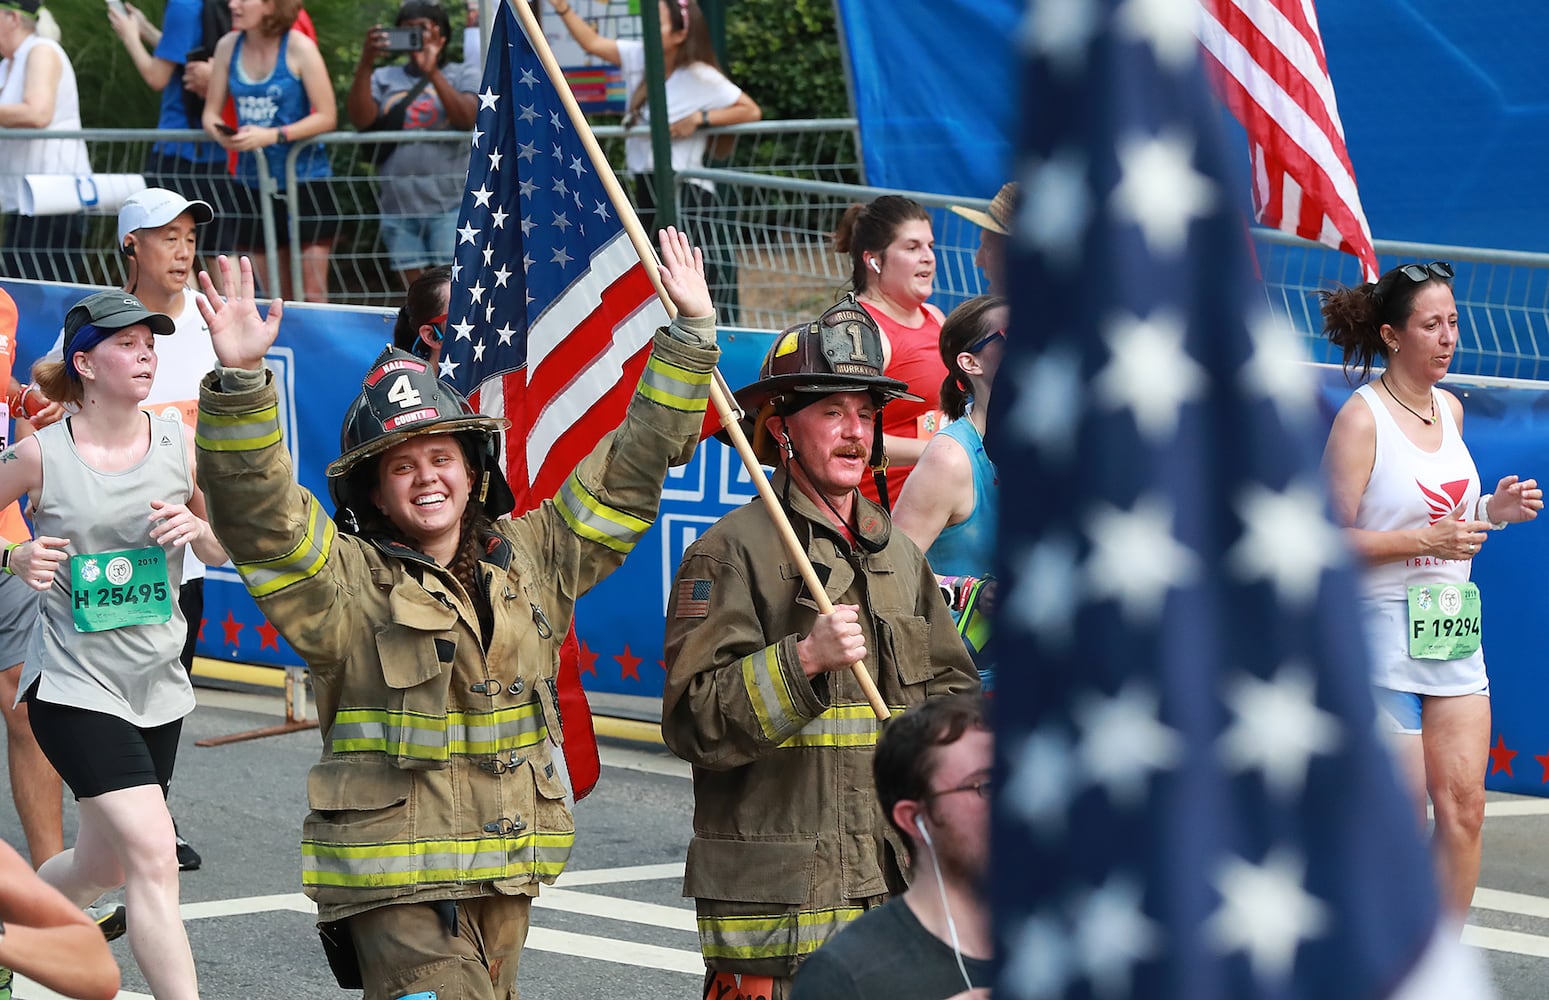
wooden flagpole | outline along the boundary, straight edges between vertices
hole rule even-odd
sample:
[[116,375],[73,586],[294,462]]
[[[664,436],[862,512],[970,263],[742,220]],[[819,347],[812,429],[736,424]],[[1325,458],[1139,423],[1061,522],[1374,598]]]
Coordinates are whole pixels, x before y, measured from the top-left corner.
[[[661,282],[655,251],[582,112],[526,0],[507,0],[515,10],[524,30],[560,98],[598,176],[655,289],[669,316],[676,316],[676,309]],[[743,432],[739,420],[740,414],[718,369],[713,374],[710,396],[721,422],[765,505],[786,549],[798,569],[821,614],[831,614],[834,608]],[[878,720],[888,720],[891,714],[862,660],[851,664],[850,669]],[[496,54],[486,52],[486,60]]]

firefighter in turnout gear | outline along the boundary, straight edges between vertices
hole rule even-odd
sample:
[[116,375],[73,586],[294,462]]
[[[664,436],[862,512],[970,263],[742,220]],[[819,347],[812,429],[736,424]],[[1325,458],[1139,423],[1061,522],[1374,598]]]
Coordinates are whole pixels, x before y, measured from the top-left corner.
[[879,464],[880,410],[889,401],[907,396],[905,384],[882,375],[881,339],[871,318],[847,298],[815,321],[785,330],[765,359],[760,380],[736,393],[757,455],[777,469],[771,483],[835,608],[820,616],[759,499],[724,516],[688,549],[668,601],[663,731],[667,746],[694,766],[695,816],[683,891],[696,899],[701,949],[707,965],[705,996],[784,996],[800,962],[849,922],[904,888],[904,849],[876,806],[871,758],[881,727],[848,667],[861,659],[893,713],[946,693],[978,690],[978,679],[929,567],[917,547],[891,526],[887,513],[856,490],[869,465]]
[[[553,499],[511,520],[512,495],[497,462],[503,420],[478,415],[420,359],[388,347],[374,363],[344,421],[341,456],[327,470],[337,514],[331,520],[316,497],[296,483],[278,419],[276,390],[262,360],[279,332],[280,302],[262,320],[252,301],[252,267],[242,258],[240,295],[223,302],[202,274],[211,334],[220,366],[202,385],[197,443],[214,526],[260,608],[310,666],[323,742],[322,760],[311,769],[301,854],[303,889],[317,902],[320,932],[340,986],[365,989],[364,1000],[426,995],[503,1000],[517,996],[515,983],[532,897],[564,869],[574,836],[554,690],[559,653],[577,598],[618,567],[654,519],[667,468],[693,455],[718,352],[701,257],[682,235],[667,229],[662,238],[662,281],[681,315],[660,331],[623,423],[581,462]],[[220,259],[225,287],[233,287],[230,260]]]

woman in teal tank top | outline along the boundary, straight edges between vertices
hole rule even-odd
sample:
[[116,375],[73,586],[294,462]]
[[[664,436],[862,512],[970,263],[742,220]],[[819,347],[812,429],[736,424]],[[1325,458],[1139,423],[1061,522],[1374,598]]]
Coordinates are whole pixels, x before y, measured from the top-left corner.
[[961,634],[976,659],[985,691],[992,690],[992,672],[982,653],[988,638],[988,622],[995,555],[998,491],[995,467],[986,450],[983,437],[992,384],[1004,350],[1004,333],[1010,316],[1004,299],[982,295],[959,306],[944,322],[939,339],[940,353],[948,373],[941,387],[940,409],[953,421],[931,439],[901,494],[893,513],[894,524],[925,552],[948,601]]

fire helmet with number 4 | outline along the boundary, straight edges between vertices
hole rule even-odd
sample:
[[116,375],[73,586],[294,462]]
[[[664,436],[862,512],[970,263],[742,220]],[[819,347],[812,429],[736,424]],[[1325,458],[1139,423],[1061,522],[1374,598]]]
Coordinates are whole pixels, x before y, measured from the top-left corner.
[[760,463],[776,465],[780,448],[767,431],[767,420],[772,415],[786,416],[833,393],[860,391],[871,393],[877,403],[876,424],[869,464],[880,470],[884,462],[881,408],[893,400],[920,400],[903,381],[884,376],[881,334],[874,320],[851,294],[824,312],[817,320],[789,327],[779,335],[762,363],[759,380],[734,393],[738,404],[745,411],[744,430]]
[[356,532],[377,479],[373,460],[401,442],[422,434],[456,434],[472,470],[472,501],[481,503],[492,519],[510,514],[515,500],[498,462],[501,432],[510,426],[506,419],[477,413],[462,395],[438,378],[426,361],[396,348],[387,347],[372,365],[362,383],[362,389],[347,410],[341,430],[341,455],[325,469],[341,528]]

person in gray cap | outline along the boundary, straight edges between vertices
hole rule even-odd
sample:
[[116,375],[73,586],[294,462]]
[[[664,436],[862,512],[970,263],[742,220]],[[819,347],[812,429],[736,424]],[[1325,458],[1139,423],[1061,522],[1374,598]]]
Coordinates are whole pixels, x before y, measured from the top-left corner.
[[1004,266],[1006,238],[1010,235],[1012,217],[1018,193],[1017,182],[1008,182],[1001,187],[989,204],[987,211],[961,206],[949,206],[952,212],[972,222],[980,228],[980,242],[973,261],[986,276],[986,294],[1007,297],[1010,290],[1006,287]]
[[203,496],[195,485],[193,440],[180,417],[143,411],[157,368],[156,338],[171,335],[175,323],[120,290],[86,296],[66,314],[63,360],[44,359],[34,366],[34,377],[49,397],[74,407],[73,414],[0,452],[0,504],[29,496],[36,537],[0,548],[0,572],[17,576],[44,596],[19,683],[37,741],[80,805],[76,845],[44,863],[39,875],[80,907],[122,883],[134,917],[127,930],[133,952],[153,996],[192,999],[199,994],[192,956],[178,910],[178,869],[173,824],[165,803],[183,718],[195,707],[192,687],[177,658],[187,630],[177,603],[184,552],[190,548],[205,562],[223,563],[226,554],[206,522]]
[[[214,213],[210,205],[162,188],[147,188],[127,198],[119,211],[116,242],[127,267],[123,290],[138,299],[147,310],[172,318],[173,330],[157,342],[158,363],[154,381],[141,406],[159,413],[177,415],[192,429],[195,418],[200,379],[217,365],[208,329],[196,304],[197,295],[190,285],[197,253],[199,229],[212,221]],[[180,657],[184,670],[191,670],[203,608],[204,563],[191,553],[184,561],[180,605],[187,629]],[[197,870],[203,863],[198,851],[179,835],[177,839],[181,870]],[[35,427],[46,426],[64,414],[57,404],[31,417]],[[64,333],[48,357],[62,360]]]

